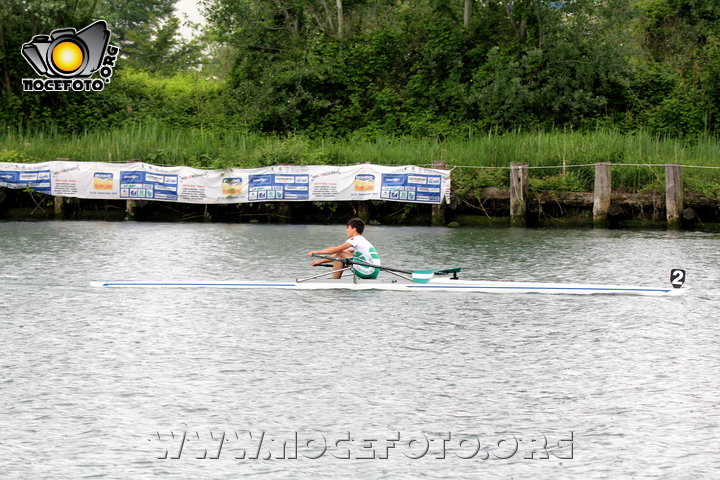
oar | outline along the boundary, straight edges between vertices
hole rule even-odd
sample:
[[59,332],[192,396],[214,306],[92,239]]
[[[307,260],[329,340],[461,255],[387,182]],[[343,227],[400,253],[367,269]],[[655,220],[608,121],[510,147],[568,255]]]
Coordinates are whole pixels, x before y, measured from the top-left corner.
[[349,258],[340,258],[317,254],[313,254],[313,256],[333,261],[338,261],[343,263],[346,265],[354,265],[365,266],[397,273],[403,273],[411,276],[411,280],[416,283],[427,283],[437,274],[441,275],[445,274],[454,273],[454,278],[458,278],[456,274],[462,269],[458,267],[450,269],[440,270],[434,270],[430,269],[426,270],[407,270],[383,266],[373,264]]

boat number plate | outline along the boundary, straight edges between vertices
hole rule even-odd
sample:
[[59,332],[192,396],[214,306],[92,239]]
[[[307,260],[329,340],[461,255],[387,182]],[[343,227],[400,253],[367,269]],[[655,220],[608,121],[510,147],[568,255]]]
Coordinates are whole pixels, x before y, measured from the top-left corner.
[[685,270],[679,269],[671,269],[670,279],[671,283],[674,288],[678,288],[682,287],[685,281],[686,275]]

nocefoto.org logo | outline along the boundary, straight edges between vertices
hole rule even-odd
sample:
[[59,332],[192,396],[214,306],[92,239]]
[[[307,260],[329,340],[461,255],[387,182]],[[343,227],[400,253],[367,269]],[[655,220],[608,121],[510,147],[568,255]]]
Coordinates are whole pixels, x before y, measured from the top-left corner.
[[[79,31],[72,28],[63,28],[52,31],[50,35],[35,35],[30,42],[23,44],[21,53],[37,74],[46,78],[22,78],[23,91],[102,91],[106,83],[110,83],[120,48],[109,44],[110,32],[105,21],[99,20]],[[97,72],[100,78],[91,78]]]

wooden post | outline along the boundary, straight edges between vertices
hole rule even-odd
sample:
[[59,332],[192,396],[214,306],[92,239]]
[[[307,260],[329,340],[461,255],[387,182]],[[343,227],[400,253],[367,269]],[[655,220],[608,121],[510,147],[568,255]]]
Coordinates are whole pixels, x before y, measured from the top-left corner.
[[[440,204],[432,205],[431,216],[431,226],[444,226],[446,223],[446,204],[444,198]],[[432,166],[433,169],[447,169],[447,164],[443,161],[433,161]],[[442,183],[439,187],[443,188]]]
[[356,216],[366,222],[370,221],[369,206],[370,201],[357,201]]
[[[67,201],[65,197],[58,196],[54,196],[53,199],[54,214],[54,218],[58,219],[60,218],[64,218],[65,214],[65,206],[67,205]],[[56,157],[54,161],[69,161],[69,158],[60,157]]]
[[511,226],[526,227],[526,214],[528,190],[528,173],[527,164],[511,162],[510,179],[510,206]]
[[611,164],[606,162],[595,164],[594,196],[593,207],[593,222],[595,227],[608,227],[608,213],[610,208],[611,198]]
[[666,216],[668,228],[675,229],[680,228],[680,216],[683,209],[683,189],[682,166],[678,164],[668,164],[665,166],[666,186]]
[[54,218],[59,219],[64,218],[65,208],[65,198],[60,196],[53,196],[54,214]]
[[130,199],[126,200],[126,214],[124,218],[127,221],[136,219],[135,218],[135,212],[136,204],[135,200],[128,200]]

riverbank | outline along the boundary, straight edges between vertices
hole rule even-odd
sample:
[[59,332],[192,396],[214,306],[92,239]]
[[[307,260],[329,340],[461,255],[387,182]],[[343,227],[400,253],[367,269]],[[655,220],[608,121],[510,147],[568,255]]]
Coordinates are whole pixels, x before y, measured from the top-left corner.
[[[134,160],[165,166],[178,165],[209,169],[246,168],[283,164],[324,165],[344,165],[364,163],[429,166],[439,163],[453,169],[453,188],[457,191],[486,187],[507,188],[509,184],[506,172],[494,169],[510,166],[513,161],[542,168],[534,171],[530,179],[530,190],[581,191],[593,191],[593,163],[606,162],[624,166],[613,171],[613,190],[644,193],[662,186],[662,168],[649,166],[669,163],[717,168],[720,155],[720,142],[715,136],[708,135],[688,140],[665,138],[644,131],[625,133],[609,129],[580,132],[557,130],[546,132],[519,131],[504,134],[471,130],[463,137],[352,136],[345,138],[313,138],[301,135],[273,136],[245,133],[230,129],[221,131],[195,128],[180,128],[154,123],[133,125],[107,131],[95,131],[66,135],[55,130],[23,131],[6,130],[0,137],[0,162],[31,163],[66,158],[73,161],[124,162]],[[693,169],[685,174],[685,188],[690,192],[720,199],[720,170]],[[567,165],[591,165],[568,169]]]
[[[253,223],[322,224],[342,223],[354,215],[373,223],[387,225],[431,225],[439,209],[442,216],[439,224],[452,227],[465,226],[510,226],[510,190],[488,187],[481,190],[471,197],[454,196],[450,204],[438,208],[431,205],[380,201],[352,202],[286,202],[204,205],[154,201],[99,200],[54,197],[25,190],[0,189],[0,220],[30,221],[41,220],[77,220]],[[531,228],[593,227],[593,192],[576,192],[539,191],[529,193],[524,225]],[[614,193],[611,197],[611,205],[606,226],[611,228],[667,229],[664,195],[655,193]],[[694,194],[686,194],[679,228],[706,231],[720,231],[720,200]]]
[[[717,230],[720,223],[720,142],[713,136],[684,140],[663,138],[644,132],[627,134],[601,129],[591,132],[554,131],[546,132],[517,132],[500,135],[471,132],[463,138],[356,137],[340,139],[315,139],[304,136],[270,137],[227,130],[173,129],[157,124],[130,126],[112,131],[62,135],[51,130],[39,132],[7,132],[0,140],[0,162],[37,162],[60,157],[76,161],[123,162],[134,158],[160,165],[182,165],[210,169],[280,165],[342,165],[368,163],[391,165],[411,164],[452,169],[452,201],[443,208],[380,201],[353,203],[318,202],[229,205],[184,205],[179,203],[110,201],[70,199],[60,200],[27,191],[0,190],[0,219],[76,219],[293,223],[344,222],[348,215],[359,215],[382,224],[439,225],[494,225],[517,224],[518,214],[512,212],[510,164],[523,165],[526,177],[522,195],[521,224],[531,227],[585,226],[598,225],[598,191],[595,183],[597,164],[611,163],[612,173],[608,175],[604,203],[599,207],[606,227],[666,228],[670,217],[677,218],[677,228]],[[668,212],[666,164],[683,165],[681,185],[675,190],[685,201],[676,212]]]

